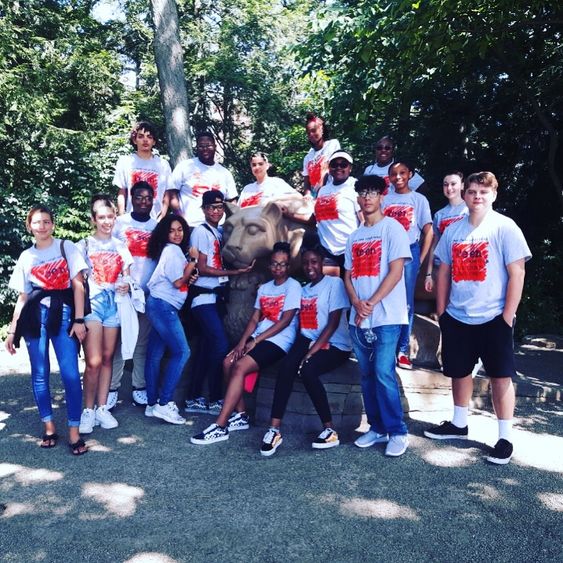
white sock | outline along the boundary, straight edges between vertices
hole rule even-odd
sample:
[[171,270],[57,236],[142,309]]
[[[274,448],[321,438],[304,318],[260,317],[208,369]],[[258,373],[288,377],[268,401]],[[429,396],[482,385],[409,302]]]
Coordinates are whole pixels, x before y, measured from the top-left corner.
[[498,419],[499,436],[499,440],[504,439],[512,443],[512,429],[513,419],[509,419],[505,420]]
[[463,428],[467,426],[468,411],[468,407],[463,407],[454,405],[454,412],[452,422],[453,425],[459,428]]

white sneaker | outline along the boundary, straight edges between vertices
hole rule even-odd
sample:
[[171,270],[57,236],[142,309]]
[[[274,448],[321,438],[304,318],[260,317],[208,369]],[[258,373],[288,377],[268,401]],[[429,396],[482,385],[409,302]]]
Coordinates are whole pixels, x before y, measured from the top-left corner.
[[395,457],[402,456],[400,455],[404,454],[408,447],[408,437],[405,433],[404,435],[391,435],[388,443],[386,448],[385,455]]
[[102,405],[97,408],[95,412],[95,424],[100,426],[104,429],[110,429],[118,427],[119,423],[113,416],[109,410],[108,410],[106,405]]
[[185,423],[185,419],[179,415],[178,407],[174,401],[170,401],[165,405],[155,404],[152,411],[152,415],[157,418],[164,420],[172,424],[180,425]]
[[228,422],[228,428],[229,432],[241,430],[246,430],[250,428],[248,415],[244,412],[235,412],[229,417]]
[[79,434],[88,434],[93,432],[93,429],[96,424],[95,419],[95,409],[85,408],[81,415],[79,427]]
[[114,391],[110,390],[108,394],[106,405],[107,410],[111,410],[112,409],[116,406],[118,399],[118,391],[116,390]]
[[143,406],[147,405],[147,393],[145,388],[134,388],[132,392],[132,401],[134,406]]
[[375,431],[370,429],[369,431],[361,435],[354,443],[357,447],[366,448],[378,443],[386,443],[390,440],[388,434],[380,434]]
[[152,406],[148,405],[145,408],[144,415],[147,417],[154,417],[154,411],[153,413],[154,407],[155,405]]

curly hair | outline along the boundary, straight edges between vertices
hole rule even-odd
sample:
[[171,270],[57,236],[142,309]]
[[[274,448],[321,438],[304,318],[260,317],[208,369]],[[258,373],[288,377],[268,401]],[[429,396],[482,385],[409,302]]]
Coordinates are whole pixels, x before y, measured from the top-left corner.
[[180,223],[183,229],[183,236],[182,241],[179,246],[184,254],[187,252],[189,244],[189,226],[183,217],[172,214],[168,214],[159,222],[153,231],[149,240],[148,249],[148,256],[154,260],[158,261],[163,250],[169,242],[169,232],[172,224],[175,220]]

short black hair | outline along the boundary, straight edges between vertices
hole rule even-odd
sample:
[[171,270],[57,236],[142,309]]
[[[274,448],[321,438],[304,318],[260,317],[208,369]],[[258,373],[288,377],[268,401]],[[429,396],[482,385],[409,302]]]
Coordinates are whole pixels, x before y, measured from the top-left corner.
[[369,191],[376,191],[379,193],[383,193],[386,191],[387,185],[384,179],[379,176],[375,175],[362,175],[356,180],[355,187],[355,191],[358,192],[366,190]]
[[135,182],[130,189],[131,197],[134,197],[137,191],[144,190],[148,190],[150,191],[152,196],[154,197],[154,191],[153,187],[146,181],[142,180],[141,181]]

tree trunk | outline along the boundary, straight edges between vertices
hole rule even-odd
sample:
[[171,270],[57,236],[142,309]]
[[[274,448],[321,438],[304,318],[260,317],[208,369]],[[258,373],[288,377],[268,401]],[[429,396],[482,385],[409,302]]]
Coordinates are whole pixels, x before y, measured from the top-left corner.
[[186,85],[184,77],[183,54],[179,31],[178,14],[175,0],[150,0],[155,31],[154,36],[154,48],[155,58],[158,74],[161,100],[165,119],[165,128],[167,144],[172,167],[182,160],[192,157],[192,144],[190,131],[189,108]]

